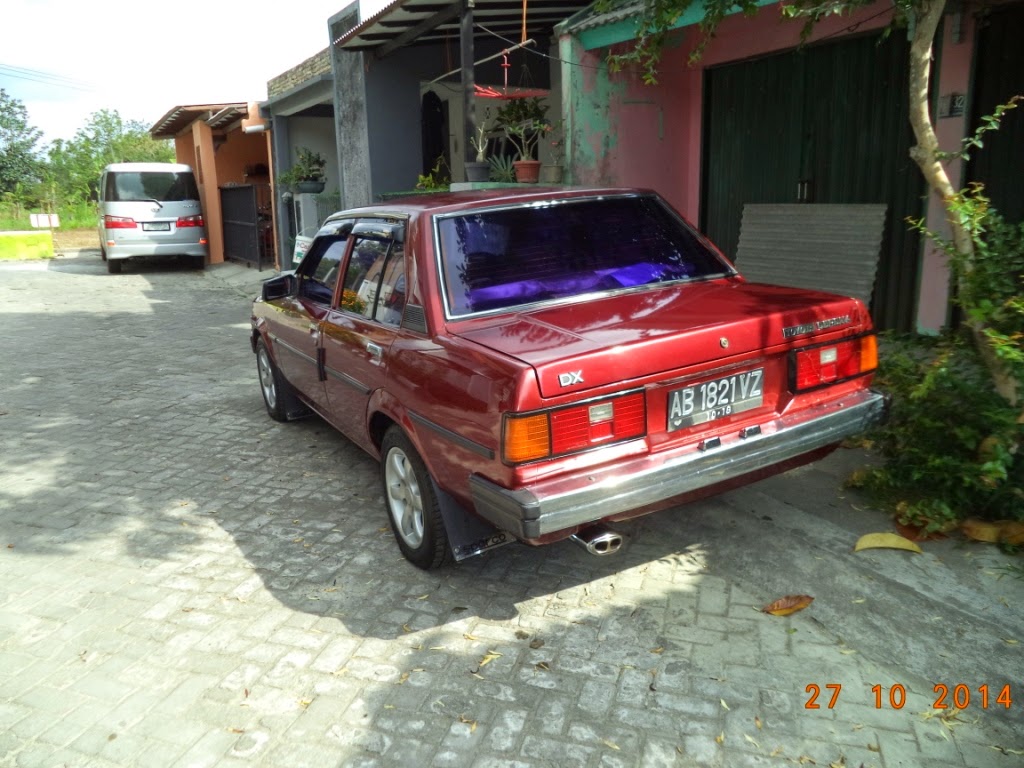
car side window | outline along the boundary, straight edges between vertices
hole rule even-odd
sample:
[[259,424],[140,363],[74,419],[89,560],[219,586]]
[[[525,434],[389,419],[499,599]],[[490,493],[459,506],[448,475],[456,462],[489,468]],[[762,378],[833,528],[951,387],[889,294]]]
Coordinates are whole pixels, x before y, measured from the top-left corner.
[[391,249],[384,266],[380,287],[377,296],[374,318],[384,324],[396,326],[400,325],[406,301],[406,290],[404,248],[396,243]]
[[385,262],[391,247],[391,242],[372,239],[356,240],[346,271],[340,304],[341,309],[355,313],[367,318],[372,318],[375,307],[378,290]]
[[338,278],[339,270],[346,246],[346,237],[326,237],[316,241],[302,262],[299,289],[299,296],[321,304],[330,305]]

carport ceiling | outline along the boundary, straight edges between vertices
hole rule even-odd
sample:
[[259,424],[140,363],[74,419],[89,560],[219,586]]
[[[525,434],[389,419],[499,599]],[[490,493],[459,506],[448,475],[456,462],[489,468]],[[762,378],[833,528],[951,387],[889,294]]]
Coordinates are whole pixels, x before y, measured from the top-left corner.
[[[462,2],[440,2],[436,0],[397,0],[336,40],[335,44],[345,49],[371,51],[380,59],[401,47],[458,40],[460,32],[460,13],[463,6]],[[523,21],[523,0],[476,0],[473,10],[474,38],[490,37],[488,30],[507,39],[513,44],[520,41]],[[594,0],[526,0],[526,37],[549,37],[554,26],[590,5]]]

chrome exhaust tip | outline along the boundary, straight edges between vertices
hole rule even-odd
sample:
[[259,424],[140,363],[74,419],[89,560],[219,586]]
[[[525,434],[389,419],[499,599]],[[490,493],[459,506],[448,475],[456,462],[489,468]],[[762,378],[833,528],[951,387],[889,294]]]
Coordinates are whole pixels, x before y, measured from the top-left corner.
[[571,535],[570,539],[581,546],[589,553],[596,556],[604,556],[616,553],[621,547],[623,543],[623,538],[621,534],[601,526],[592,526]]

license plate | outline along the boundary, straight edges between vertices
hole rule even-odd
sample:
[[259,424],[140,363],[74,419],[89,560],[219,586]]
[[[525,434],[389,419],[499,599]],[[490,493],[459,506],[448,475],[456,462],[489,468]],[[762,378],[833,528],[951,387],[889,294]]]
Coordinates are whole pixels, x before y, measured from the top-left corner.
[[707,422],[759,407],[763,404],[763,367],[707,381],[688,387],[670,391],[668,395],[668,418],[667,431],[674,431],[686,427]]
[[170,222],[143,222],[142,227],[142,231],[170,231]]

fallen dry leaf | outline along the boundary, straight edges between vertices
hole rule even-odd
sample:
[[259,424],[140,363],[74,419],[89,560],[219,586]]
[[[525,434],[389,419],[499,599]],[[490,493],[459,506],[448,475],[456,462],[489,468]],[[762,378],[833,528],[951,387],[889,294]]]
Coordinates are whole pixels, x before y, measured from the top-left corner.
[[744,733],[744,738],[753,745],[759,750],[761,749],[759,743],[750,736]]
[[974,518],[968,518],[962,523],[961,528],[964,535],[968,538],[977,541],[989,543],[997,543],[1000,541],[1001,529],[1000,521],[992,522],[985,521]]
[[921,549],[916,543],[896,534],[890,533],[871,533],[863,536],[858,540],[854,548],[855,552],[867,549],[885,548],[903,550],[918,553],[922,553]]
[[459,722],[470,726],[470,731],[471,733],[475,731],[477,727],[477,721],[468,718],[464,715],[459,715]]
[[480,660],[480,667],[484,667],[489,664],[493,662],[497,658],[501,658],[503,655],[496,650],[488,650],[486,654]]
[[1011,521],[1006,523],[1002,527],[1002,533],[1001,542],[1013,546],[1019,546],[1024,545],[1024,523]]
[[529,643],[529,647],[534,650],[539,649],[544,646],[544,641],[540,639],[535,639]]
[[900,523],[896,523],[895,527],[898,533],[911,541],[926,541],[943,539],[948,538],[947,534],[943,531],[939,531],[925,532],[923,527]]
[[1024,750],[1017,750],[995,745],[989,747],[994,750],[998,751],[1006,755],[1024,755]]
[[477,641],[480,639],[470,634],[465,634],[463,635],[464,639],[471,641]]
[[602,742],[605,746],[617,751],[620,751],[620,747],[613,742],[609,740],[603,739]]
[[720,699],[720,703],[723,709],[727,711],[731,710],[730,709],[726,702],[725,703],[724,699]]
[[717,736],[715,737],[715,741],[719,744],[723,744],[725,739],[724,732],[722,732]]
[[665,651],[664,647],[660,646],[655,648],[650,649],[649,653],[656,654],[661,654]]
[[807,595],[790,595],[779,599],[763,607],[760,612],[762,612],[777,616],[785,616],[804,609],[812,603],[815,597]]
[[758,716],[755,716],[754,721],[755,725],[758,730],[762,730],[763,728],[763,724],[761,720]]

